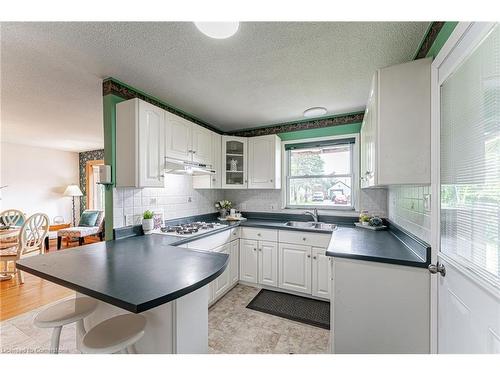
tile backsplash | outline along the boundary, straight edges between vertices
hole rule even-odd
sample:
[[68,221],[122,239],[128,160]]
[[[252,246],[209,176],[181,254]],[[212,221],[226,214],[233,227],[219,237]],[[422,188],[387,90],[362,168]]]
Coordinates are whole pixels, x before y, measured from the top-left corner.
[[[302,213],[303,209],[296,210],[286,209],[282,209],[282,190],[224,190],[224,198],[233,202],[237,208],[243,211],[258,212],[271,212]],[[387,217],[387,193],[386,189],[370,189],[366,190],[361,190],[360,197],[360,209],[367,210],[371,213],[379,215],[383,217]],[[358,216],[358,212],[348,211],[336,211],[325,210],[319,211],[325,215],[331,214],[338,216]]]
[[165,188],[146,188],[142,189],[128,188],[115,188],[114,192],[113,207],[113,218],[114,228],[126,226],[125,216],[132,215],[133,224],[140,224],[142,215],[145,210],[149,210],[162,212],[165,220],[194,215],[216,212],[214,205],[217,200],[223,199],[224,195],[222,190],[196,190],[192,188],[192,179],[190,176],[176,175],[169,175]]
[[431,212],[425,208],[425,198],[430,192],[430,186],[396,186],[388,188],[388,216],[390,220],[430,244],[430,218]]

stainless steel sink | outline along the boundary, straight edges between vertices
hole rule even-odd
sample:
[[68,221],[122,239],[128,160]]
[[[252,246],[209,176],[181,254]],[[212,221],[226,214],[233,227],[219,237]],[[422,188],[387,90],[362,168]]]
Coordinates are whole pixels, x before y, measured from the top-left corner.
[[308,222],[294,221],[290,221],[284,224],[286,225],[286,226],[298,228],[310,229],[315,230],[332,231],[336,230],[337,225],[335,224],[326,223],[320,222]]

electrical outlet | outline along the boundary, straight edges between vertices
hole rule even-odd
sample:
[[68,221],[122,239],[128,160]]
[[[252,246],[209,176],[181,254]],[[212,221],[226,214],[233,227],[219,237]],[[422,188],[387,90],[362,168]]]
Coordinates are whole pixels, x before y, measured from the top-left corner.
[[188,203],[191,203],[192,201],[192,197],[188,197]]
[[241,211],[242,211],[246,210],[247,206],[246,208],[246,203],[240,203],[240,204],[239,206]]
[[156,197],[152,197],[151,199],[150,197],[149,204],[152,205],[156,205],[157,203],[157,199]]
[[132,214],[128,215],[125,215],[125,224],[126,226],[130,226],[134,224],[134,215],[130,215]]
[[271,210],[276,210],[276,205],[275,204],[271,204],[270,207]]

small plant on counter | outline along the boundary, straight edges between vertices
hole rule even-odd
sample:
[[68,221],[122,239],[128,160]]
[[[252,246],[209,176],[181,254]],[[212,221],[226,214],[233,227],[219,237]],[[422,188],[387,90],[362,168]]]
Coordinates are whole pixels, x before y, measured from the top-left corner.
[[223,209],[227,210],[231,208],[232,206],[232,202],[227,200],[223,200],[215,203],[215,207],[219,210]]
[[146,210],[143,214],[142,227],[145,234],[147,234],[151,232],[153,230],[154,226],[154,222],[153,218],[154,216],[154,212],[149,210]]

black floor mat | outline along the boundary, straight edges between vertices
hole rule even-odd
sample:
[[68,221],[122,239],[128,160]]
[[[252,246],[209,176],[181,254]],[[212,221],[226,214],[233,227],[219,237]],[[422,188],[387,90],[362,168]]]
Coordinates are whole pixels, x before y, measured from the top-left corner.
[[258,311],[285,318],[325,329],[330,329],[330,303],[313,299],[280,292],[262,289],[252,300],[246,307]]

